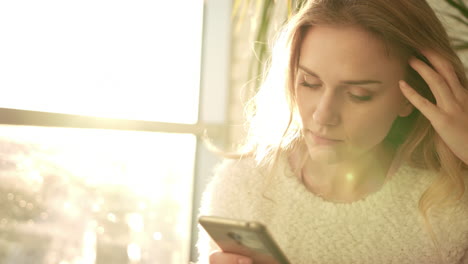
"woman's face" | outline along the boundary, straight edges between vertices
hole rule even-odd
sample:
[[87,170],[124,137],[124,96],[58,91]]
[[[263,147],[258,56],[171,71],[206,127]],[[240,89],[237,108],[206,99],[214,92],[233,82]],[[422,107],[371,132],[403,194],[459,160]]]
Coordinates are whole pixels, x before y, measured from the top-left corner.
[[411,113],[412,107],[404,98],[399,88],[398,81],[404,78],[406,62],[391,49],[386,48],[384,42],[370,33],[358,27],[315,26],[307,31],[301,46],[299,62],[295,83],[295,89],[298,107],[302,122],[306,145],[313,161],[332,163],[348,160],[354,160],[366,154],[372,154],[380,148],[383,141],[397,116],[405,116]]

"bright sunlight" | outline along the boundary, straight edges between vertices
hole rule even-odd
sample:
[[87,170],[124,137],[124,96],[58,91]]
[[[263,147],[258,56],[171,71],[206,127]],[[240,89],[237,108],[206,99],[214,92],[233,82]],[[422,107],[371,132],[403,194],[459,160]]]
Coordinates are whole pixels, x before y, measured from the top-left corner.
[[[0,193],[4,194],[0,201],[0,263],[116,264],[139,263],[187,263],[189,259],[195,158],[197,137],[193,134],[50,127],[16,126],[0,125]],[[203,0],[156,1],[150,0],[83,0],[77,1],[55,0],[0,1],[0,86],[3,92],[0,98],[0,108],[7,108],[124,119],[191,124],[197,123],[198,114],[203,15]]]
[[201,49],[202,17],[203,1],[188,0],[182,1],[155,1],[93,0],[73,1],[51,0],[39,1],[38,0],[0,1],[0,34],[2,38],[0,45],[0,86],[4,92],[0,100],[0,107],[139,120],[185,123],[196,123],[198,113],[197,109]]

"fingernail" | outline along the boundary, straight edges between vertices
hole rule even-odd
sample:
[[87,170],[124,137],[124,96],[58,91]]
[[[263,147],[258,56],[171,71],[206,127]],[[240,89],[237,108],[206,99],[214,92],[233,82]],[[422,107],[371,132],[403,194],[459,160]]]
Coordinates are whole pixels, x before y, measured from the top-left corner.
[[399,86],[402,87],[407,88],[407,85],[405,81],[401,80],[399,82]]
[[248,258],[239,258],[238,260],[238,264],[252,264],[252,260]]

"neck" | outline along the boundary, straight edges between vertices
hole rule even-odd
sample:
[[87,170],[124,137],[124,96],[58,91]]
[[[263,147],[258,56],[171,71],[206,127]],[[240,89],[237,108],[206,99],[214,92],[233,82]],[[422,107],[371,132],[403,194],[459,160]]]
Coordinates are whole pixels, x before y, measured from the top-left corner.
[[394,150],[384,145],[382,145],[377,148],[355,159],[348,160],[334,164],[330,164],[318,163],[307,159],[301,169],[299,174],[307,188],[314,193],[328,200],[333,201],[351,202],[363,198],[369,194],[379,190],[385,182],[394,154]]

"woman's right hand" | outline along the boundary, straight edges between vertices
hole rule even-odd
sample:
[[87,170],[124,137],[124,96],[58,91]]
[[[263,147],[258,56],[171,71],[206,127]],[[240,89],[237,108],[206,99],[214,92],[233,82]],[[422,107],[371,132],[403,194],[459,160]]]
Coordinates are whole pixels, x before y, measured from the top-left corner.
[[240,255],[222,252],[223,251],[215,251],[210,254],[210,264],[252,264],[253,262],[250,258]]

